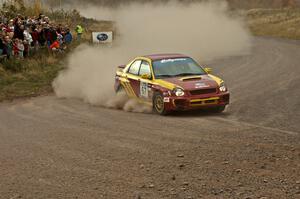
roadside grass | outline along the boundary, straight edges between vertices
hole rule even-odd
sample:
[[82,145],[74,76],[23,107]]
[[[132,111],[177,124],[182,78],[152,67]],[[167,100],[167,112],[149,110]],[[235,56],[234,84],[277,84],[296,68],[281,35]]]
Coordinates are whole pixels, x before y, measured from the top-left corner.
[[52,91],[51,84],[53,80],[57,75],[59,71],[63,68],[63,62],[61,61],[62,57],[47,56],[43,55],[34,56],[25,60],[12,60],[4,61],[0,66],[0,101],[6,100],[10,100],[21,97],[28,97],[35,96],[48,93]]
[[294,9],[289,8],[285,9],[253,9],[246,12],[247,22],[248,20],[249,27],[252,33],[257,36],[268,36],[285,38],[292,39],[300,39],[300,9]]

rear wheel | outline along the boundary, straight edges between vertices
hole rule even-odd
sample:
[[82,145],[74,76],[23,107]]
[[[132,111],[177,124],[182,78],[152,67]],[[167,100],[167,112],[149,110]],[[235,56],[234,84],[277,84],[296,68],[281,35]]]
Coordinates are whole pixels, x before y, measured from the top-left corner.
[[161,115],[167,115],[169,113],[165,108],[164,100],[163,96],[159,93],[155,93],[153,99],[153,108],[155,112]]

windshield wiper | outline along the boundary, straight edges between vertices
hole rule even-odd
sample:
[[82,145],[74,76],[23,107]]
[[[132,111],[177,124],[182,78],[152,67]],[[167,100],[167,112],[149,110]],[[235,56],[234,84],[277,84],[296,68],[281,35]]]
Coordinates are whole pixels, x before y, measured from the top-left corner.
[[180,73],[182,74],[173,75],[176,77],[181,76],[185,76],[198,75],[202,75],[204,74],[194,73]]

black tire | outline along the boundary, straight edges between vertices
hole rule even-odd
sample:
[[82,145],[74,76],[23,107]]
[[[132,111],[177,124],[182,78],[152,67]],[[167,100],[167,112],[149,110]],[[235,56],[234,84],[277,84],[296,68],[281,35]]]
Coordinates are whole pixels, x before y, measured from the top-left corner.
[[155,93],[153,97],[153,108],[154,112],[160,115],[166,115],[170,112],[166,111],[164,104],[164,100],[163,96],[159,93]]
[[226,105],[221,105],[223,106],[219,106],[212,108],[212,112],[217,113],[221,113],[225,111],[226,107]]

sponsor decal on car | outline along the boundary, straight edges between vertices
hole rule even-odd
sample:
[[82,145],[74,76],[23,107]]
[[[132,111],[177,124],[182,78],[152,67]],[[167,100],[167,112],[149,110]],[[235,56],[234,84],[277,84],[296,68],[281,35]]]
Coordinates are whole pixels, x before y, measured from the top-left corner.
[[165,103],[169,103],[170,102],[170,98],[166,97],[164,97],[164,101]]
[[208,84],[201,82],[195,84],[195,88],[199,89],[202,88],[207,88],[210,86]]
[[176,62],[177,61],[184,61],[188,59],[182,58],[178,58],[176,59],[165,59],[161,60],[161,63]]

